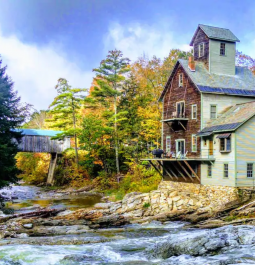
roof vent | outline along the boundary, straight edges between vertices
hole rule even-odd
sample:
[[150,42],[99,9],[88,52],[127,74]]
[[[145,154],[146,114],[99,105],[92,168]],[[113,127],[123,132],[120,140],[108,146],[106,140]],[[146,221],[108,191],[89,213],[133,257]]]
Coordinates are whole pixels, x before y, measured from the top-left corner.
[[194,72],[195,70],[195,62],[193,57],[191,57],[193,56],[189,57],[189,61],[188,66],[190,70],[190,71]]

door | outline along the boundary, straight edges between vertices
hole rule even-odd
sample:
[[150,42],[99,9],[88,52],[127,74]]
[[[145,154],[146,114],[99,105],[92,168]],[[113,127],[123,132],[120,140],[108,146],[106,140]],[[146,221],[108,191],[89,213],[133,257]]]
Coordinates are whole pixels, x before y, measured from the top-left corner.
[[176,154],[179,152],[181,152],[182,155],[186,154],[185,153],[185,140],[177,140],[176,143]]
[[213,156],[213,140],[209,140],[209,156]]

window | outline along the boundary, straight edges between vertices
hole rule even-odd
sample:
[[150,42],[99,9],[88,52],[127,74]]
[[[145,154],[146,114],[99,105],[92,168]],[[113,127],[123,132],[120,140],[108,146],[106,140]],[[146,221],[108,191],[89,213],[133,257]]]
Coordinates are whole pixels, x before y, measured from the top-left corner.
[[179,74],[179,87],[182,87],[183,85],[183,74]]
[[226,54],[226,48],[225,43],[220,43],[220,55],[225,56]]
[[247,163],[247,178],[252,178],[253,176],[253,163]]
[[208,177],[212,177],[212,166],[210,163],[208,166],[208,172],[207,173]]
[[197,105],[192,105],[192,119],[197,119]]
[[176,105],[176,110],[177,110],[176,112],[177,118],[185,118],[185,102],[183,101],[181,102],[177,102]]
[[216,119],[217,117],[217,105],[211,105],[210,108],[210,118],[212,119]]
[[220,152],[230,152],[231,150],[231,138],[230,136],[226,138],[220,138]]
[[192,137],[192,152],[197,152],[197,136],[193,134]]
[[185,154],[185,140],[178,140],[180,139],[176,140],[176,154],[177,156],[178,152],[180,152],[182,156],[183,155]]
[[204,43],[200,43],[199,46],[199,57],[205,56],[204,55]]
[[223,171],[224,175],[224,178],[228,178],[229,176],[229,165],[227,164],[222,165],[224,166],[224,173]]
[[171,136],[166,136],[166,153],[170,153],[171,151]]

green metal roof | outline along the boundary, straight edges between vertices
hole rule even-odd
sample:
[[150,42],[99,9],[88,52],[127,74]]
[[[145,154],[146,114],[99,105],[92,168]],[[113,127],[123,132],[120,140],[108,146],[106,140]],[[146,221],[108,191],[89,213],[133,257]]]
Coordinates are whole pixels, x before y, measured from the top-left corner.
[[199,24],[197,29],[191,41],[190,45],[192,46],[196,35],[199,29],[200,29],[206,34],[208,38],[232,42],[240,42],[240,40],[228,29],[216,27],[205,25]]
[[15,131],[20,132],[24,135],[35,136],[48,136],[53,137],[57,135],[58,134],[63,133],[63,131],[44,130],[34,129],[15,129]]

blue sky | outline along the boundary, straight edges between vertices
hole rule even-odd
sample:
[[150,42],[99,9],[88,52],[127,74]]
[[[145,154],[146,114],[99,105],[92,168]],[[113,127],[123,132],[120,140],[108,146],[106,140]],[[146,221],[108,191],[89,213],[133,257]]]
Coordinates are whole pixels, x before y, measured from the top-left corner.
[[8,64],[8,73],[15,83],[15,88],[21,96],[23,101],[33,104],[36,109],[47,109],[56,94],[54,88],[58,78],[63,77],[69,80],[70,84],[75,87],[89,87],[92,81],[93,74],[92,69],[98,66],[100,62],[106,55],[108,50],[116,48],[122,50],[125,56],[133,60],[144,54],[149,57],[155,55],[163,59],[172,48],[190,49],[188,45],[199,23],[228,28],[242,41],[237,45],[237,49],[255,57],[255,0],[217,0],[205,1],[195,0],[191,1],[161,0],[65,0],[0,0],[0,53],[4,65]]

